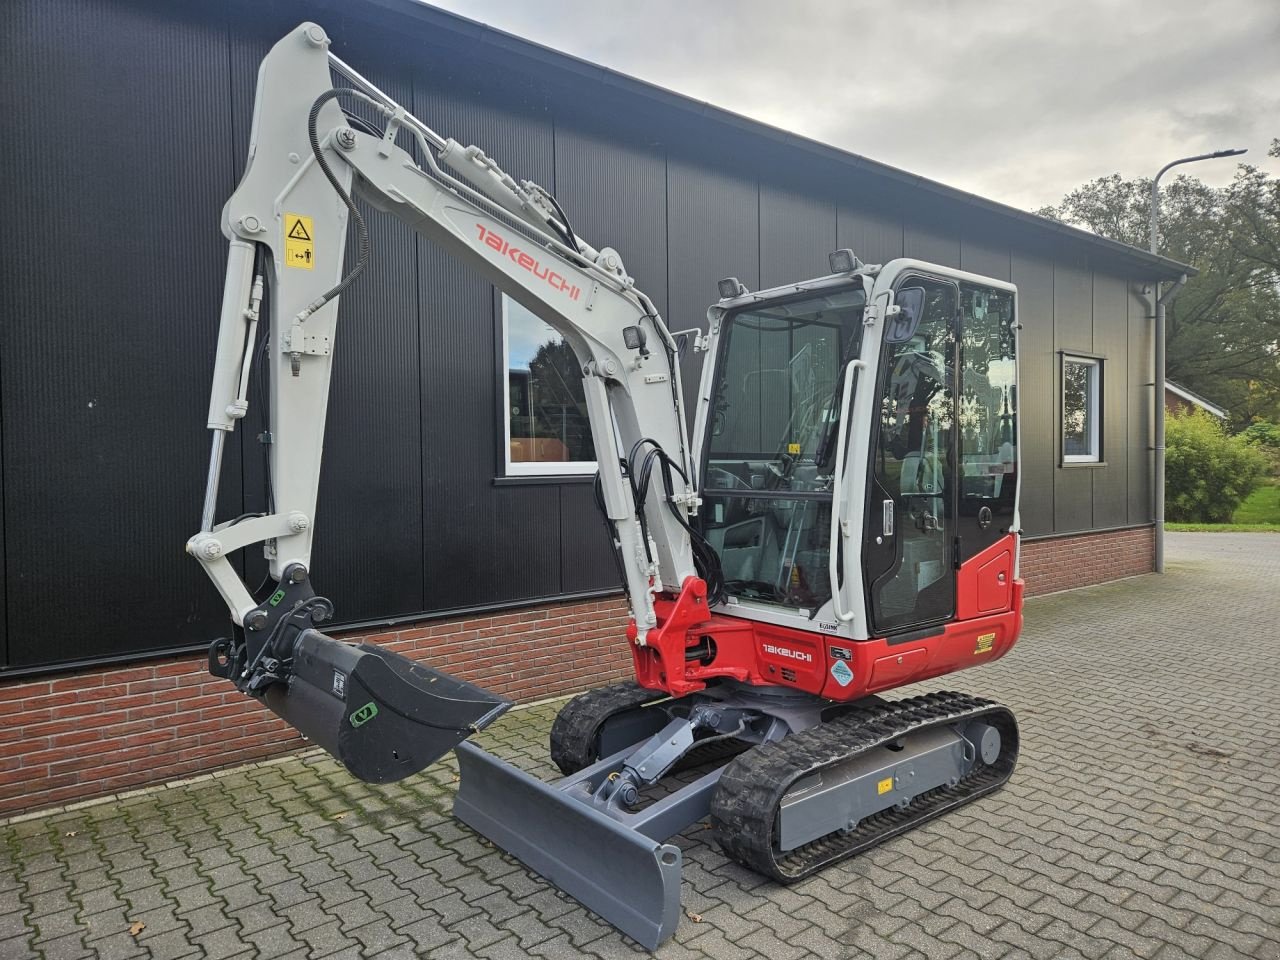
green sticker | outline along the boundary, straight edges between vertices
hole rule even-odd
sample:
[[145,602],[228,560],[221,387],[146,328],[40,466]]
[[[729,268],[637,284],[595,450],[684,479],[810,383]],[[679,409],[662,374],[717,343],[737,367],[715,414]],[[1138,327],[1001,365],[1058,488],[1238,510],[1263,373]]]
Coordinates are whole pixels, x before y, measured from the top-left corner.
[[276,591],[270,598],[268,602],[270,606],[275,607],[285,598],[285,592],[283,588]]
[[353,727],[359,727],[373,718],[377,715],[377,708],[375,702],[369,702],[351,714],[350,721]]

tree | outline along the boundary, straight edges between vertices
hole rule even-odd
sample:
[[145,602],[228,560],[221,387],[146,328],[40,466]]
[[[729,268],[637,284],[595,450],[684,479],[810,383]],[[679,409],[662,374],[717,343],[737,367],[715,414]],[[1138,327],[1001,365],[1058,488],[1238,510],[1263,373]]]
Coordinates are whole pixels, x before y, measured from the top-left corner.
[[[1180,175],[1161,189],[1160,225],[1162,254],[1195,266],[1199,272],[1170,306],[1167,317],[1167,376],[1228,408],[1237,430],[1257,420],[1280,420],[1280,182],[1253,166],[1242,163],[1231,186],[1215,189],[1188,175]],[[1089,182],[1068,194],[1060,204],[1036,212],[1134,246],[1147,247],[1151,179],[1126,180],[1115,174]],[[1280,156],[1279,138],[1271,143],[1270,156]]]
[[582,380],[581,365],[567,342],[557,337],[541,344],[530,362],[529,413],[536,424],[537,435],[555,437],[564,443],[571,459],[595,460]]

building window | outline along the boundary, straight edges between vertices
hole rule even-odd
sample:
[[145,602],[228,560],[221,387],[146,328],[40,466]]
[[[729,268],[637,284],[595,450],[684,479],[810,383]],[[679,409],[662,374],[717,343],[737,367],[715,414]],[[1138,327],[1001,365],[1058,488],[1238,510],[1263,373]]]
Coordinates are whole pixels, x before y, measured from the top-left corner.
[[1101,463],[1101,421],[1102,360],[1064,355],[1062,372],[1063,394],[1063,463]]
[[578,361],[567,343],[555,330],[518,303],[503,294],[502,301],[505,372],[504,391],[505,401],[506,474],[516,476],[590,474],[597,470]]

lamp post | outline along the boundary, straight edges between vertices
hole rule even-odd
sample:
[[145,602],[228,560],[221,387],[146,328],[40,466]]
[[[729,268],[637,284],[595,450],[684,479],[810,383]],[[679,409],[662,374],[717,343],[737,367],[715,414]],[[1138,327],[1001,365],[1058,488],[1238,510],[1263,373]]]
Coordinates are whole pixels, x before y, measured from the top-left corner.
[[[1187,281],[1185,273],[1167,290],[1161,293],[1159,280],[1155,285],[1154,350],[1155,384],[1154,463],[1154,530],[1155,572],[1164,573],[1165,459],[1165,387],[1166,347],[1165,343],[1166,305],[1175,298]],[[1243,155],[1248,149],[1235,148],[1177,159],[1167,164],[1158,171],[1151,185],[1149,222],[1149,244],[1151,254],[1158,254],[1159,183],[1162,176],[1174,166],[1204,160]]]
[[1162,176],[1174,166],[1205,160],[1241,155],[1247,153],[1247,148],[1233,148],[1179,159],[1168,163],[1159,170],[1152,182],[1151,189],[1149,223],[1149,236],[1150,252],[1154,254],[1158,253],[1159,182]]

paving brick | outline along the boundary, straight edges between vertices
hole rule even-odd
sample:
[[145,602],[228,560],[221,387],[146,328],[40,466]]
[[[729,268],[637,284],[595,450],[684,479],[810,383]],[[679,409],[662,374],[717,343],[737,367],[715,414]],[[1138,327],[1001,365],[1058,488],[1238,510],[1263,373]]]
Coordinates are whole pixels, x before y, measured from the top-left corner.
[[[683,919],[675,938],[656,952],[658,960],[831,958],[835,960],[1002,957],[1280,960],[1280,764],[1274,640],[1280,597],[1259,585],[1280,577],[1280,538],[1263,535],[1170,535],[1169,573],[1030,601],[1025,638],[1011,656],[964,679],[966,687],[1009,703],[1021,719],[1022,759],[1006,789],[793,886],[781,887],[728,861],[699,827],[676,839],[686,858],[682,907],[703,920]],[[451,758],[396,786],[357,785],[323,754],[311,754],[102,805],[0,826],[0,957],[184,960],[382,958],[644,957],[645,952],[448,815],[457,769]],[[556,703],[507,715],[480,742],[538,777],[554,777],[544,746]],[[1232,644],[1216,647],[1212,672],[1185,670],[1204,656],[1199,636],[1212,635],[1219,609],[1231,610]],[[1207,743],[1231,755],[1221,759],[1191,750]],[[148,925],[136,938],[126,930],[139,917]]]

